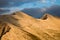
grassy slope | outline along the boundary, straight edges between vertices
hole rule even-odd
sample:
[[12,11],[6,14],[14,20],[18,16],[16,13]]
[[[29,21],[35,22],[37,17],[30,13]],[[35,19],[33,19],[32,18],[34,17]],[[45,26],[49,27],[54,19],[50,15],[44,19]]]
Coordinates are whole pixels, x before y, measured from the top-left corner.
[[[47,15],[46,13],[47,17],[46,19],[36,19],[23,13],[24,12],[19,12],[15,13],[11,15],[6,15],[1,17],[2,22],[3,21],[11,28],[9,32],[8,32],[4,35],[3,35],[1,39],[4,40],[60,40],[60,19],[58,18],[56,18],[48,14]],[[45,16],[44,15],[44,17],[45,17]]]

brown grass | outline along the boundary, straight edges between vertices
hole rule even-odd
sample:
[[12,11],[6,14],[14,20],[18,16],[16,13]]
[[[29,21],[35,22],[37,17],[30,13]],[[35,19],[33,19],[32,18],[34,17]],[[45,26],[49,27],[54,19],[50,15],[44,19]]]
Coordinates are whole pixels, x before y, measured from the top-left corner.
[[[3,35],[1,36],[1,40],[60,40],[60,19],[50,15],[48,14],[45,14],[42,18],[42,19],[36,19],[22,12],[17,12],[11,15],[3,15],[0,17],[0,19],[2,21],[2,23],[0,22],[0,26],[1,28],[0,28],[0,35]],[[11,29],[8,31],[9,28],[9,26]],[[4,29],[4,32],[3,29]],[[4,23],[6,23],[4,24]],[[5,24],[6,24],[6,25]],[[5,26],[4,25],[5,25]],[[6,30],[5,30],[6,29]],[[7,31],[8,31],[8,32]],[[4,34],[5,33],[5,34]]]

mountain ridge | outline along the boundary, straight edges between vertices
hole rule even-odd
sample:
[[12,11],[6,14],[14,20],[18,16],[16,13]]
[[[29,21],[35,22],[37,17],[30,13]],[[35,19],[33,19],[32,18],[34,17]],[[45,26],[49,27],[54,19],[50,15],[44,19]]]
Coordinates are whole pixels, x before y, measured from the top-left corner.
[[[3,35],[0,40],[60,40],[60,19],[56,18],[54,16],[51,16],[50,14],[45,14],[46,15],[41,18],[41,19],[36,19],[36,18],[32,17],[24,13],[24,12],[17,12],[10,15],[3,15],[3,16],[2,15],[0,16],[0,20],[4,23],[7,24],[9,26],[10,30]],[[1,26],[2,28],[1,29],[4,27]],[[8,27],[7,28],[8,29]],[[45,18],[44,17],[45,17]],[[47,17],[47,18],[46,17]],[[45,19],[46,18],[46,19]],[[4,24],[3,24],[4,25]],[[2,31],[2,30],[1,30]],[[1,34],[0,35],[1,35]]]

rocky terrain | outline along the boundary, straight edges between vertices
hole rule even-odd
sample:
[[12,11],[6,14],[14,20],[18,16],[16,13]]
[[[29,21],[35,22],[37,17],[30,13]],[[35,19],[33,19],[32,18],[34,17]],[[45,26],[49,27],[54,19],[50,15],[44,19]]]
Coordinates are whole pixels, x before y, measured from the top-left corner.
[[60,18],[55,17],[49,14],[45,14],[41,19],[37,19],[30,16],[22,12],[18,12],[14,13],[10,15],[0,15],[0,40],[60,40]]

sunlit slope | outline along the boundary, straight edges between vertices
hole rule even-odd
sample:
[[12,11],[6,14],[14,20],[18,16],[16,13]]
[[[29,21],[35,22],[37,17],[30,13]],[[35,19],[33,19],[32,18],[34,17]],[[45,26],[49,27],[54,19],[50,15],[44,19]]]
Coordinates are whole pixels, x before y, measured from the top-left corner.
[[[46,14],[40,19],[36,19],[22,12],[18,12],[14,13],[10,15],[4,15],[0,16],[0,19],[1,21],[9,26],[10,30],[1,36],[1,40],[60,40],[60,19],[56,17],[54,17],[48,14]],[[2,25],[1,27],[3,27]],[[5,28],[7,29],[9,28]],[[4,24],[3,23],[3,25],[4,25]],[[2,31],[2,30],[1,29],[1,31]],[[7,31],[8,30],[6,30],[6,31]]]

